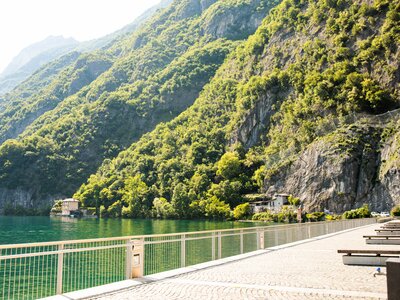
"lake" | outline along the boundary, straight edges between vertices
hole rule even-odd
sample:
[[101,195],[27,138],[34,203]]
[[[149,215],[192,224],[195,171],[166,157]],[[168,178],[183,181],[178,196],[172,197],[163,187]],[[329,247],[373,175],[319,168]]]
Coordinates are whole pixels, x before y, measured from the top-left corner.
[[162,220],[140,219],[95,219],[89,218],[77,219],[66,217],[39,217],[17,216],[0,216],[0,245],[5,244],[40,242],[94,238],[114,237],[149,234],[157,234],[194,231],[235,228],[254,226],[257,223],[247,223],[227,221],[182,220]]

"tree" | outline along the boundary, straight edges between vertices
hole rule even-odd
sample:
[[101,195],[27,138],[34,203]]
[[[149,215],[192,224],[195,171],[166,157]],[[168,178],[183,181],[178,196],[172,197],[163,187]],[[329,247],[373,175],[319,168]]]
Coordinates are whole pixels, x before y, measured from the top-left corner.
[[182,183],[178,183],[178,185],[174,188],[171,202],[172,206],[178,217],[182,218],[188,215],[190,200],[188,193],[187,186]]
[[212,185],[209,191],[209,195],[214,196],[215,196],[222,201],[229,204],[232,208],[242,202],[243,198],[242,196],[243,186],[241,182],[239,181],[231,181],[225,180],[223,181],[222,181],[218,184],[212,184]]
[[148,194],[148,188],[146,184],[141,180],[140,175],[136,175],[136,176],[128,178],[125,183],[124,193],[122,199],[125,206],[122,210],[122,215],[125,217],[145,217],[149,209],[149,208],[146,202]]
[[206,217],[213,219],[226,219],[230,217],[231,212],[228,204],[220,200],[215,196],[212,197],[206,200],[202,200],[199,204],[203,211]]
[[234,218],[238,220],[247,218],[248,217],[251,215],[251,208],[248,202],[243,204],[239,204],[241,205],[236,206],[233,212],[233,214]]
[[217,175],[221,176],[224,178],[229,180],[234,178],[238,176],[241,172],[242,166],[242,164],[236,152],[226,152],[221,158],[219,162],[217,164]]
[[153,207],[154,217],[161,218],[171,218],[175,216],[175,212],[171,204],[171,203],[168,202],[166,198],[161,197],[159,198],[155,198],[153,202]]

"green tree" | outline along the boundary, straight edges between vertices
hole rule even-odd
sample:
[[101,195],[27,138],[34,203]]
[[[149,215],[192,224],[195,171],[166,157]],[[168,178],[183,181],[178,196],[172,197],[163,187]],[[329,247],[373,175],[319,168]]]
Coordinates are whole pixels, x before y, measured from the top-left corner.
[[231,212],[228,204],[220,200],[215,196],[212,197],[206,200],[201,200],[199,204],[203,211],[205,216],[212,219],[226,219],[230,217]]
[[174,188],[173,192],[171,204],[178,217],[182,218],[188,215],[189,209],[190,199],[189,197],[187,188],[185,184],[181,183],[180,183]]
[[149,211],[149,206],[148,200],[149,194],[149,190],[146,184],[141,180],[140,175],[136,175],[136,176],[128,178],[125,182],[124,194],[122,198],[124,205],[122,209],[122,216],[131,218],[136,217],[146,217]]
[[237,205],[233,211],[233,215],[235,219],[239,220],[248,218],[251,214],[251,208],[249,204],[250,203],[244,203],[244,204]]
[[155,198],[153,202],[153,216],[157,218],[172,218],[176,216],[175,212],[171,204],[167,201],[168,200],[162,197],[161,197],[159,198]]
[[224,178],[229,180],[239,176],[242,170],[242,164],[237,153],[235,152],[226,152],[221,158],[217,164],[217,175],[221,176]]

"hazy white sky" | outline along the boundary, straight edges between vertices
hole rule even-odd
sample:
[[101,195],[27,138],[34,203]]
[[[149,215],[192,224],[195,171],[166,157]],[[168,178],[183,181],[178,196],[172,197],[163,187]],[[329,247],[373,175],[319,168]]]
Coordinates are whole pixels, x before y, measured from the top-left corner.
[[51,35],[61,35],[65,37],[72,37],[79,41],[88,40],[102,36],[112,32],[132,22],[138,16],[148,8],[158,3],[161,0],[0,0],[0,73],[12,59],[25,47],[35,42],[42,40]]

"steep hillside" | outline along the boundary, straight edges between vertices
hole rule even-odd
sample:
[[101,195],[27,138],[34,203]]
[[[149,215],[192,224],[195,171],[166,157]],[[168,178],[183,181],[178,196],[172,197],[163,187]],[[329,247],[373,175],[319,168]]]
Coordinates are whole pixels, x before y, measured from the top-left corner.
[[[192,107],[170,122],[159,126],[113,160],[106,160],[102,166],[75,195],[86,205],[103,204],[103,215],[148,216],[153,206],[155,215],[185,217],[192,216],[227,217],[230,208],[243,201],[242,195],[261,187],[269,193],[289,191],[301,197],[308,209],[330,208],[338,212],[368,201],[376,208],[385,209],[394,203],[399,203],[397,128],[390,122],[378,126],[374,124],[372,115],[392,110],[400,106],[399,74],[400,3],[386,0],[369,1],[331,0],[327,1],[285,0],[272,11],[254,35],[231,55],[204,89]],[[362,115],[366,120],[366,124],[357,124]],[[367,195],[371,191],[377,191],[372,195]]]
[[[269,10],[276,3],[257,0],[245,1],[219,0],[221,1],[179,0],[156,15],[131,36],[118,41],[107,50],[108,54],[115,58],[111,67],[75,94],[64,99],[53,109],[43,114],[30,125],[22,134],[20,139],[6,141],[0,148],[0,203],[20,204],[28,207],[34,204],[38,205],[56,197],[71,195],[88,176],[95,171],[105,158],[110,158],[152,129],[160,122],[171,120],[193,103],[200,91],[213,75],[237,43],[232,41],[254,32]],[[72,80],[66,80],[68,90]],[[16,119],[18,111],[10,117]],[[221,21],[215,22],[218,17]]]
[[[18,91],[23,91],[23,94],[28,94],[30,91],[23,87],[18,87],[16,91],[7,97],[9,103],[0,114],[0,144],[6,140],[18,136],[24,129],[45,112],[52,110],[62,101],[69,96],[74,94],[97,78],[101,74],[112,66],[112,57],[98,53],[79,55],[75,52],[64,57],[55,63],[58,66],[63,66],[65,62],[71,64],[57,74],[49,84],[40,84],[36,77],[29,79],[38,85],[43,87],[31,92],[30,96],[26,98],[21,95]],[[49,78],[48,72],[51,67],[47,66],[45,79]],[[50,72],[57,73],[58,68],[54,68]],[[28,82],[24,85],[31,87]],[[72,62],[75,57],[76,61]]]

